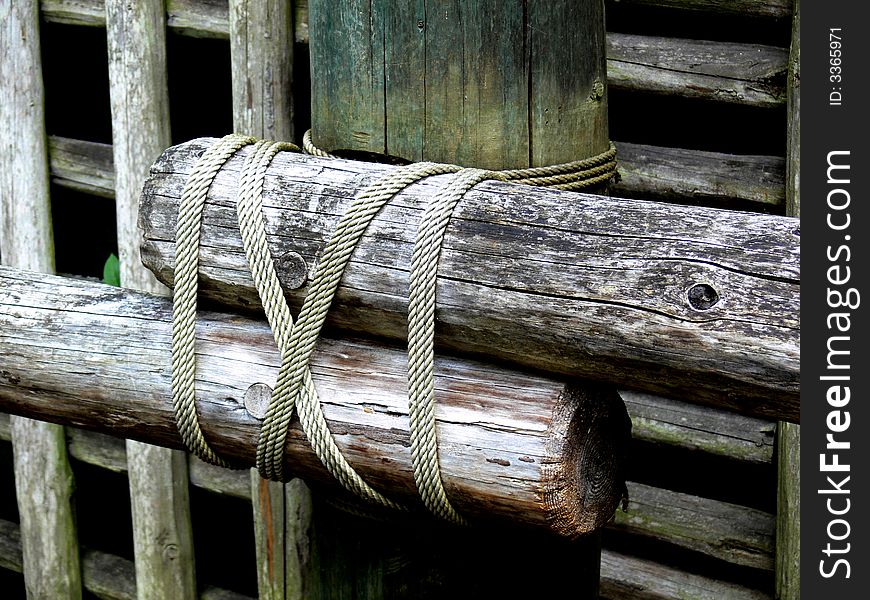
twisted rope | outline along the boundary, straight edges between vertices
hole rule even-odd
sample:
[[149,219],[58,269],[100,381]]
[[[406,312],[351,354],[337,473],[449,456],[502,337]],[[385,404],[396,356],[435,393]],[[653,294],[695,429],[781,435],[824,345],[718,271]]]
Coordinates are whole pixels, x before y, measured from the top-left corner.
[[[327,241],[295,324],[285,299],[266,240],[261,200],[266,171],[277,152],[300,150],[292,144],[260,140],[233,134],[222,139],[202,155],[185,185],[180,206],[176,242],[176,283],[173,318],[173,398],[178,428],[188,448],[206,461],[223,466],[230,466],[213,452],[202,434],[196,414],[194,382],[195,366],[194,343],[199,239],[203,207],[211,183],[223,164],[242,146],[254,144],[240,175],[237,208],[241,235],[252,276],[281,355],[281,366],[260,433],[257,449],[257,467],[264,478],[284,480],[284,449],[294,410],[298,412],[303,431],[321,462],[346,489],[372,502],[394,509],[405,509],[370,487],[344,458],[329,431],[309,369],[309,362],[345,269],[366,228],[387,202],[413,183],[433,175],[456,173],[426,206],[419,225],[413,251],[409,290],[408,380],[411,449],[415,483],[428,510],[453,523],[466,523],[447,498],[440,471],[435,413],[434,363],[434,320],[438,263],[441,246],[454,208],[469,190],[484,180],[493,179],[565,189],[581,189],[609,181],[616,173],[616,147],[589,159],[554,166],[503,171],[491,171],[427,162],[398,167],[367,187],[352,202]],[[309,130],[302,139],[306,153],[334,159],[333,155],[314,146]]]

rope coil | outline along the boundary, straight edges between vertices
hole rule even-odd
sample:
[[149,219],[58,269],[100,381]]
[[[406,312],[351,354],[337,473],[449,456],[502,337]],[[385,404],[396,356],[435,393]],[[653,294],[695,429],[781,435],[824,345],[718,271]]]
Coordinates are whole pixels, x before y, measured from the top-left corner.
[[[501,171],[491,171],[430,162],[415,163],[393,169],[356,196],[337,224],[323,250],[295,323],[286,301],[266,239],[262,200],[265,175],[273,158],[281,151],[301,151],[296,145],[229,134],[208,149],[197,162],[184,187],[180,201],[176,240],[175,288],[173,298],[172,387],[177,427],[187,447],[203,460],[224,467],[232,466],[213,451],[202,433],[195,406],[195,329],[199,242],[204,204],[211,184],[222,166],[242,147],[253,145],[242,167],[237,196],[239,227],[251,273],[281,356],[281,365],[259,436],[256,462],[262,477],[284,481],[284,448],[295,409],[311,447],[331,474],[348,490],[371,502],[393,509],[406,510],[367,484],[341,454],[326,423],[308,365],[345,268],[366,229],[385,204],[409,186],[429,175],[454,174],[425,207],[414,243],[409,286],[408,380],[411,451],[415,482],[423,502],[431,512],[453,523],[466,523],[448,499],[440,472],[435,414],[434,341],[437,269],[441,246],[454,208],[469,190],[482,181],[493,179],[572,190],[587,188],[611,180],[616,174],[616,147],[588,159],[553,166]],[[302,140],[306,153],[325,158],[336,157],[314,146],[309,130]]]

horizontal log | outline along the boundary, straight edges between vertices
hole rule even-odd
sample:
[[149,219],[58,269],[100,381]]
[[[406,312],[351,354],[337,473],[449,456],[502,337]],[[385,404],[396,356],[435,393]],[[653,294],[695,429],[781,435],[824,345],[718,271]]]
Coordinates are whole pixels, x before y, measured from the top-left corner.
[[[695,150],[660,147],[622,142],[617,142],[621,181],[611,187],[612,194],[619,196],[677,202],[714,204],[726,207],[732,204],[739,206],[749,205],[779,206],[784,203],[784,161],[780,157],[735,155]],[[49,141],[52,181],[58,185],[108,198],[114,197],[114,176],[111,145],[51,136]]]
[[[603,380],[667,396],[713,405],[755,416],[793,420],[799,419],[799,228],[795,219],[618,199],[488,181],[469,192],[454,213],[441,253],[438,283],[438,344],[453,351],[486,355],[554,373]],[[405,339],[408,272],[413,239],[423,204],[432,196],[444,178],[430,178],[405,190],[376,217],[347,268],[330,319],[333,326],[396,339]],[[273,257],[295,251],[310,266],[353,195],[391,167],[281,153],[266,176],[264,199],[268,238]],[[234,206],[240,166],[249,149],[244,149],[225,166],[212,185],[204,219],[201,259],[201,293],[212,301],[256,311],[260,306],[244,256]],[[200,139],[168,149],[153,167],[139,206],[143,261],[167,286],[173,283],[174,241],[178,197],[197,157],[215,140]],[[292,304],[298,306],[307,288],[284,285]],[[715,295],[712,305],[699,304],[692,293]]]
[[786,98],[785,77],[788,61],[787,49],[756,44],[735,43],[610,33],[607,37],[608,81],[610,89],[644,92],[762,107],[783,106]]
[[[577,386],[463,360],[443,358],[436,362],[437,415],[441,466],[446,490],[458,510],[472,518],[505,518],[571,537],[596,529],[609,520],[622,495],[622,457],[628,446],[628,418],[617,394],[602,388]],[[173,418],[170,377],[171,304],[168,299],[101,285],[3,268],[0,273],[0,410],[175,448],[182,447]],[[311,367],[324,412],[339,447],[364,478],[399,502],[418,503],[412,474],[407,417],[406,357],[404,353],[363,342],[322,340]],[[204,433],[217,452],[240,466],[253,465],[259,424],[243,407],[244,392],[255,382],[274,382],[280,360],[266,324],[215,313],[203,315],[199,322],[197,406]],[[335,485],[296,423],[287,437],[288,470],[304,479]]]
[[600,597],[605,600],[770,600],[771,596],[761,591],[729,582],[717,580],[690,572],[680,570],[664,564],[619,553],[605,550],[601,555]]
[[[658,93],[753,106],[781,106],[785,104],[785,74],[787,66],[787,50],[762,45],[640,36],[611,32],[607,34],[608,82],[611,88]],[[192,36],[228,39],[229,33],[227,3],[216,0],[168,0],[167,5],[167,26],[179,33]],[[106,26],[102,0],[41,0],[42,17],[52,22],[92,26]],[[295,40],[300,43],[308,43],[308,21],[307,2],[297,2],[295,8]],[[726,3],[709,0],[710,5],[728,5]]]
[[785,165],[782,157],[739,155],[617,142],[620,180],[609,189],[613,195],[626,197],[688,203],[697,203],[727,207],[733,206],[742,207],[747,204],[764,208],[783,205],[785,201],[784,173]]
[[53,136],[49,136],[50,173],[52,182],[63,187],[107,198],[115,198],[115,180],[112,145]]
[[665,8],[720,15],[738,15],[746,17],[758,17],[776,19],[785,19],[790,17],[792,13],[792,5],[790,0],[608,0],[608,4],[618,4],[626,6],[642,6],[660,8]]
[[690,550],[731,563],[754,568],[773,570],[774,535],[774,516],[759,510],[657,488],[630,481],[628,488],[630,500],[627,512],[617,511],[615,521],[608,528],[615,533],[664,543]]
[[[114,555],[94,550],[85,550],[81,556],[83,587],[95,597],[104,600],[136,600],[135,570],[133,562]],[[0,568],[20,573],[22,569],[22,558],[19,528],[17,524],[0,519]],[[199,597],[203,600],[247,600],[249,597],[230,591],[210,586],[205,588]]]

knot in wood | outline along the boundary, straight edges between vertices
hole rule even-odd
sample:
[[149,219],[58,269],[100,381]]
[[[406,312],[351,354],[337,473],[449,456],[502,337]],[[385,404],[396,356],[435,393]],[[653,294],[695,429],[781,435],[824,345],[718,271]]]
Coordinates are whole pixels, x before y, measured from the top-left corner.
[[687,295],[690,306],[695,309],[701,311],[708,310],[718,303],[720,298],[716,290],[710,284],[695,284],[688,290]]

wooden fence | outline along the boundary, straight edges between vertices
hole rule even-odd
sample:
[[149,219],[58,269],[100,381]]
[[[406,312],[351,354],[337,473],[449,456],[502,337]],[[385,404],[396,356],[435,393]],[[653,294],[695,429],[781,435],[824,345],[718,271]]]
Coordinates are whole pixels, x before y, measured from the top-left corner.
[[[24,34],[21,40],[4,31],[2,78],[31,76],[20,95],[2,100],[4,136],[15,140],[3,159],[0,250],[4,264],[51,271],[49,183],[115,201],[123,285],[155,292],[160,289],[138,262],[134,202],[151,162],[170,142],[164,34],[227,39],[232,53],[233,127],[246,133],[289,139],[301,137],[293,123],[304,119],[307,109],[287,93],[293,64],[291,49],[304,50],[308,40],[306,1],[195,0],[125,2],[117,0],[16,0],[0,9]],[[0,567],[22,572],[32,597],[77,598],[83,588],[101,598],[237,598],[243,595],[196,581],[187,485],[252,502],[258,567],[256,587],[261,598],[313,598],[339,578],[358,580],[353,592],[363,597],[388,597],[382,583],[372,584],[372,564],[350,566],[352,561],[314,564],[306,547],[316,535],[351,536],[353,528],[312,530],[311,494],[299,480],[283,485],[263,482],[253,473],[221,470],[179,452],[154,448],[72,428],[49,428],[0,414],[0,440],[11,440],[15,450],[15,480],[19,496],[44,500],[19,503],[19,523],[0,519]],[[799,516],[799,428],[640,393],[621,392],[632,419],[634,441],[629,485],[631,503],[605,531],[601,565],[601,595],[606,598],[798,598]],[[799,78],[798,0],[744,0],[728,3],[706,0],[624,0],[606,5],[628,21],[652,15],[692,24],[694,20],[727,19],[776,32],[769,39],[698,41],[658,35],[655,25],[643,34],[611,30],[607,37],[609,87],[625,101],[611,103],[611,121],[630,120],[629,111],[664,102],[692,109],[685,121],[671,126],[688,130],[728,109],[754,118],[782,120],[782,153],[770,154],[771,144],[745,131],[747,151],[737,154],[710,141],[704,149],[676,148],[616,134],[621,176],[613,195],[799,216]],[[113,145],[55,136],[45,131],[39,52],[39,19],[46,22],[107,28]],[[135,561],[78,545],[69,499],[76,462],[129,474],[133,504]],[[273,64],[289,78],[269,89],[252,90],[262,64]],[[10,205],[12,199],[31,198],[34,207]],[[98,491],[79,489],[79,502]],[[771,482],[748,491],[746,482]]]

